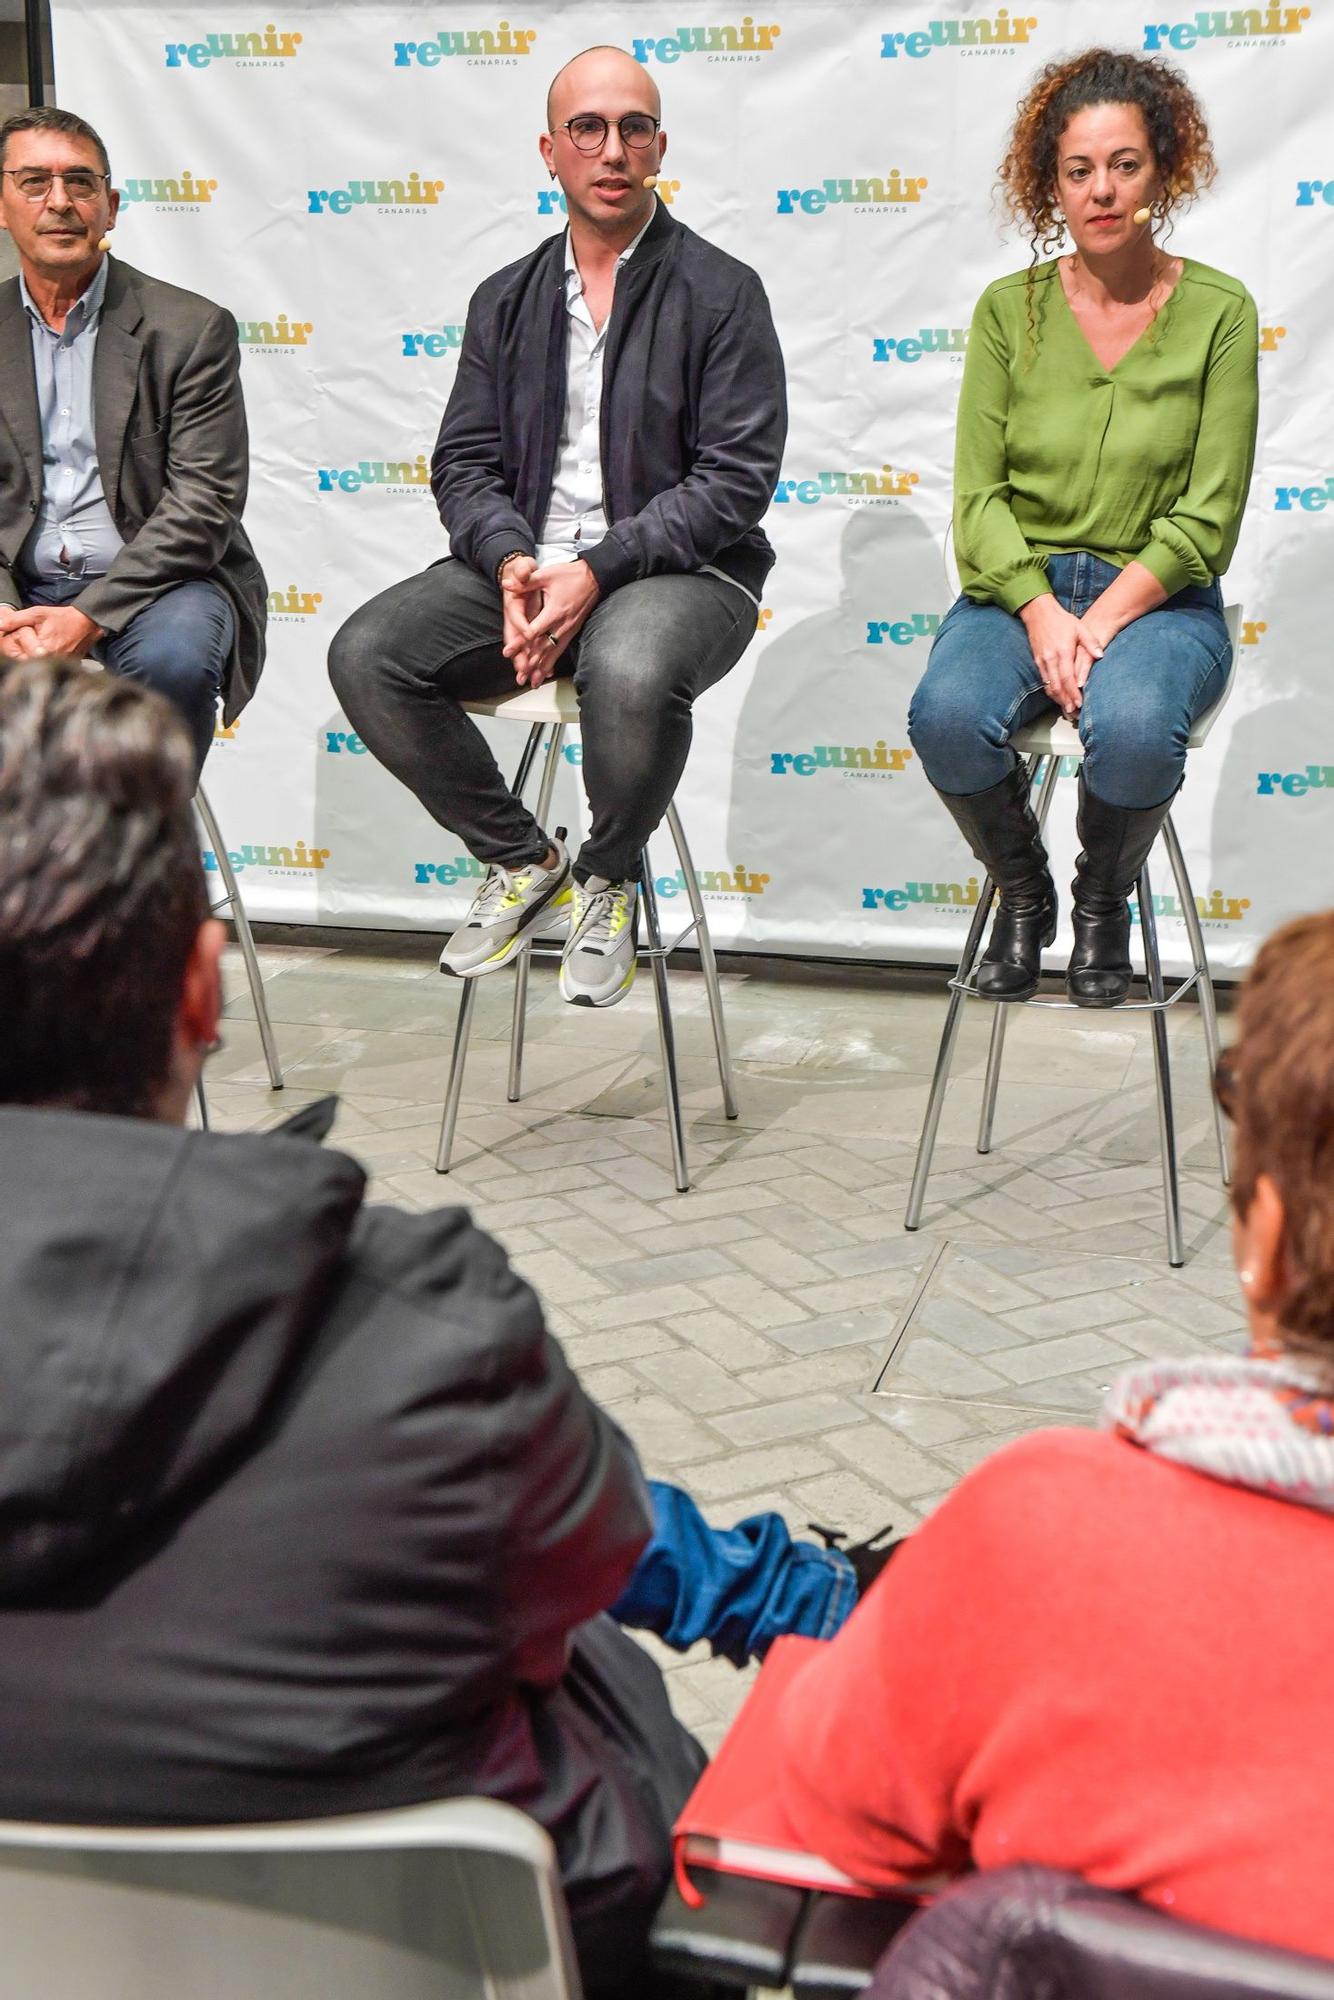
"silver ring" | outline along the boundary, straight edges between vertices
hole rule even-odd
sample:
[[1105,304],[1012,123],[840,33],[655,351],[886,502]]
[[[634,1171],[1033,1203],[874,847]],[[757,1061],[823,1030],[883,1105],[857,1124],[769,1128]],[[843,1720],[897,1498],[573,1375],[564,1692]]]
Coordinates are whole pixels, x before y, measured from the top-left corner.
[[554,646],[559,643],[557,637],[551,633],[546,634],[548,644]]

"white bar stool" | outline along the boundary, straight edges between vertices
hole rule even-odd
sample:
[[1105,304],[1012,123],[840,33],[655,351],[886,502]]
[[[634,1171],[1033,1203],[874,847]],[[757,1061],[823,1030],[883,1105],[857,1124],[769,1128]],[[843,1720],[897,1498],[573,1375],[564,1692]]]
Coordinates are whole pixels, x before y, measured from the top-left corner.
[[[691,920],[670,942],[664,945],[648,849],[641,856],[642,904],[648,943],[640,945],[638,956],[650,964],[654,987],[675,1186],[684,1194],[689,1182],[674,1033],[666,973],[666,959],[694,932],[707,995],[725,1116],[730,1120],[738,1116],[720,987],[706,913],[675,801],[667,807],[666,822],[676,849],[691,909]],[[539,824],[546,826],[565,732],[580,725],[578,704],[572,680],[560,679],[537,688],[462,703],[468,713],[528,724],[528,735],[512,788],[522,798],[537,758],[544,732],[550,730],[540,777],[536,813]],[[478,981],[463,979],[436,1161],[438,1173],[449,1173]],[[520,1100],[527,990],[532,943],[516,955],[507,1102]]]
[[[245,966],[271,1086],[275,1090],[283,1089],[284,1081],[268,1009],[262,974],[248,918],[233,869],[214,814],[201,784],[197,788],[194,799],[195,812],[222,879],[223,895],[210,902],[210,913],[216,916],[226,913],[232,921]],[[196,1087],[196,1104],[202,1128],[209,1128],[202,1076]]]
[[[1161,830],[1186,927],[1194,970],[1167,993],[1161,968],[1148,864],[1140,872],[1136,891],[1145,957],[1146,1000],[1125,1002],[1098,1015],[1103,1020],[1124,1012],[1148,1011],[1151,1018],[1169,1264],[1178,1268],[1184,1261],[1166,1012],[1194,988],[1198,995],[1201,1022],[1211,1074],[1220,1048],[1214,993],[1199,916],[1181,847],[1169,812]],[[996,889],[991,875],[986,875],[956,974],[949,982],[950,998],[919,1142],[904,1224],[908,1231],[918,1229],[964,1001],[981,1000],[995,1007],[977,1142],[978,1154],[989,1154],[1009,1007],[1017,1004],[1055,1011],[1078,1011],[1070,1001],[1036,997],[1020,1002],[997,1001],[977,991],[975,982]],[[1084,757],[1077,727],[1059,716],[1018,729],[1009,740],[1018,754],[1027,759],[1030,782],[1039,786],[1035,810],[1040,830],[1044,830],[1063,757]],[[1187,748],[1202,746],[1230,694],[1236,669],[1240,627],[1240,606],[1224,609],[1233,652],[1227,680],[1216,702],[1192,725]],[[1225,1120],[1216,1101],[1213,1111],[1223,1185],[1231,1183]]]

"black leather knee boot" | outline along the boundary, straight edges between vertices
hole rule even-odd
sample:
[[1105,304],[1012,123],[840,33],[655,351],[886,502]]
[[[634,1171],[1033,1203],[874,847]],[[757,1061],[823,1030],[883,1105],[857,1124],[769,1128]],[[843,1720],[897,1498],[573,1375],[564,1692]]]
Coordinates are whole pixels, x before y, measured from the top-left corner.
[[978,991],[994,999],[1025,1000],[1037,989],[1042,948],[1052,942],[1056,930],[1057,896],[1037,822],[1030,803],[1027,770],[1019,764],[998,784],[980,793],[964,795],[939,793],[978,861],[994,879],[1000,891],[999,906],[976,982]]
[[1128,899],[1172,803],[1172,797],[1147,809],[1122,809],[1101,800],[1088,789],[1080,771],[1077,826],[1081,847],[1072,886],[1074,945],[1066,976],[1069,998],[1080,1007],[1112,1007],[1125,999],[1133,973],[1129,953],[1130,921]]

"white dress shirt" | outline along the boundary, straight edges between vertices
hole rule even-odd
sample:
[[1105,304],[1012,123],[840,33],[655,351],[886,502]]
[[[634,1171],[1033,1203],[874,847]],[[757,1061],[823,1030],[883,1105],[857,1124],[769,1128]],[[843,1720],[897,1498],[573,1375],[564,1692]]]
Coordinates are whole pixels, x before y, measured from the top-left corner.
[[[565,298],[569,321],[565,409],[554,481],[546,515],[539,533],[538,564],[574,560],[606,536],[600,430],[604,360],[610,311],[600,331],[593,324],[567,227],[565,234]],[[653,221],[653,209],[643,228],[618,256],[615,269],[618,276]]]

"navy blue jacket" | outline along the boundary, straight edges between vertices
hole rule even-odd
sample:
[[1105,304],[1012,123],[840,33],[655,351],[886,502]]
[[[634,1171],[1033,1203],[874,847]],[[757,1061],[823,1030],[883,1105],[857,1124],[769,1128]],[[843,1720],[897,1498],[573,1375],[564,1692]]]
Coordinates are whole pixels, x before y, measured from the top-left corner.
[[[774,554],[759,525],[774,492],[786,433],[785,371],[766,296],[756,273],[677,222],[660,202],[648,230],[617,279],[604,360],[601,445],[607,536],[584,554],[603,594],[642,577],[715,565],[758,596]],[[534,552],[554,481],[565,401],[567,341],[563,233],[484,281],[470,302],[457,373],[432,460],[432,486],[454,555],[488,578],[512,551]]]

